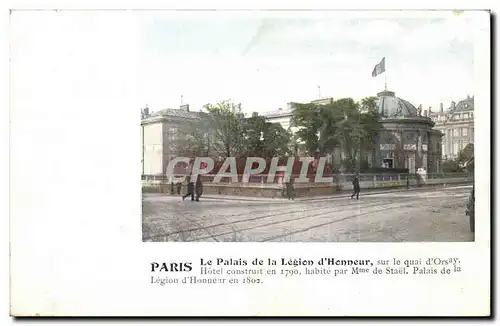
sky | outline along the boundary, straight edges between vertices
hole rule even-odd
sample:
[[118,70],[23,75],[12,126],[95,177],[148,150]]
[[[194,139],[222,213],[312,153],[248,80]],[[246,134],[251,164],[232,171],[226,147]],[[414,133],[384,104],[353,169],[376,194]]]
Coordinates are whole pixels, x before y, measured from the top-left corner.
[[[263,112],[286,107],[287,102],[304,102],[326,97],[352,97],[356,99],[374,95],[384,89],[384,83],[399,96],[418,106],[438,108],[441,101],[447,107],[452,100],[457,101],[474,93],[474,29],[470,27],[470,16],[450,13],[435,15],[363,15],[358,13],[332,12],[271,14],[227,13],[207,13],[196,15],[188,13],[174,17],[154,17],[141,23],[140,37],[141,51],[139,55],[140,97],[153,110],[164,107],[177,107],[181,100],[197,110],[204,104],[230,99],[241,104],[246,112]],[[374,78],[371,74],[373,68],[384,56],[386,60],[386,72]]]
[[[362,99],[383,90],[385,81],[389,89],[415,105],[437,110],[441,101],[448,104],[474,94],[474,44],[479,32],[473,23],[475,16],[467,12],[459,15],[449,12],[356,12],[334,11],[287,12],[277,11],[181,11],[152,11],[79,12],[19,12],[12,15],[11,57],[13,61],[13,79],[21,89],[30,87],[38,95],[68,106],[72,102],[89,102],[89,96],[101,96],[111,103],[113,99],[119,99],[138,111],[147,105],[152,112],[167,108],[177,108],[182,103],[189,104],[192,110],[200,110],[203,105],[230,99],[241,104],[245,112],[264,112],[284,108],[288,102],[305,102],[325,97]],[[386,60],[386,72],[374,78],[371,74],[373,68],[384,56]],[[36,85],[47,84],[48,76],[59,95],[49,95],[46,90],[42,91]],[[25,95],[21,101],[31,101]]]

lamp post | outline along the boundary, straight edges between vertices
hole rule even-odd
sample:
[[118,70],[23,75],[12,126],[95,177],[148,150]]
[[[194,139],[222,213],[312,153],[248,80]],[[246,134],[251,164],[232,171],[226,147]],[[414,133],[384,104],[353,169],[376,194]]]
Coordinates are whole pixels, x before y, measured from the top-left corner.
[[358,152],[356,164],[356,172],[358,173],[360,172],[361,164],[361,136],[359,123],[360,121],[360,114],[358,111],[357,115],[358,115],[357,120],[356,131],[357,135],[356,135],[358,142]]

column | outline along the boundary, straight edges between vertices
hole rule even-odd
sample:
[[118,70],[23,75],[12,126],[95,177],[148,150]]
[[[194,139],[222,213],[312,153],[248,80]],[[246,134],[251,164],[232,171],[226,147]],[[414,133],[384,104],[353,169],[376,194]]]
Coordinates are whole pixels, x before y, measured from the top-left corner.
[[420,128],[417,132],[416,151],[416,165],[418,165],[418,167],[423,167],[423,163],[422,146],[422,136]]

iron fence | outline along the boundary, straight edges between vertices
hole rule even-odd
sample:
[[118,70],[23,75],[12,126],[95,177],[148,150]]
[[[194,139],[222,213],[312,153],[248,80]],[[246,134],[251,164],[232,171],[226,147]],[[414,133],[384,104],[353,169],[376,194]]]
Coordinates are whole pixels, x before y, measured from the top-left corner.
[[[423,178],[428,180],[437,179],[456,179],[463,178],[464,180],[473,177],[470,173],[465,173],[459,172],[457,173],[435,173],[425,174],[423,177],[417,174],[406,173],[394,174],[359,174],[359,178],[360,182],[367,181],[373,181],[377,182],[382,181],[398,181],[415,180]],[[265,184],[269,183],[274,184],[283,183],[283,176],[278,174],[271,178],[266,174],[254,174],[252,175],[246,175],[248,178],[248,183],[257,184]],[[171,177],[184,178],[188,176],[188,174],[175,174],[171,176],[166,174],[143,174],[140,179],[145,182],[152,182],[169,183],[173,182]],[[332,177],[332,183],[352,182],[356,175],[357,174],[332,174],[328,175],[323,175],[323,178]],[[235,182],[239,183],[243,182],[245,175],[243,174],[236,175],[236,179],[229,177],[218,178],[217,183],[230,184]],[[202,182],[213,182],[218,175],[210,174],[201,175]],[[310,174],[306,177],[312,182],[314,182],[316,175]],[[299,174],[291,174],[291,179],[295,180],[299,178]]]

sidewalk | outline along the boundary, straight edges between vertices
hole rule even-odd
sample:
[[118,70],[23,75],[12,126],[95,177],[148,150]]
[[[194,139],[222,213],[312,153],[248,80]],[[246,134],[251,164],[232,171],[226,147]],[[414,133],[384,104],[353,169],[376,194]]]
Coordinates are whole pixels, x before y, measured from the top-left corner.
[[[429,191],[434,189],[453,188],[461,188],[471,186],[473,184],[465,183],[456,183],[448,186],[438,185],[433,185],[418,187],[414,187],[407,189],[403,187],[382,189],[361,189],[361,195],[371,195],[388,193],[407,192]],[[258,202],[267,202],[288,201],[287,197],[277,197],[273,198],[261,197],[236,196],[234,195],[220,195],[208,194],[201,197],[205,199],[217,199],[241,201]],[[352,190],[343,190],[331,195],[323,196],[297,197],[294,201],[309,201],[321,199],[339,198],[349,196],[352,194]]]

